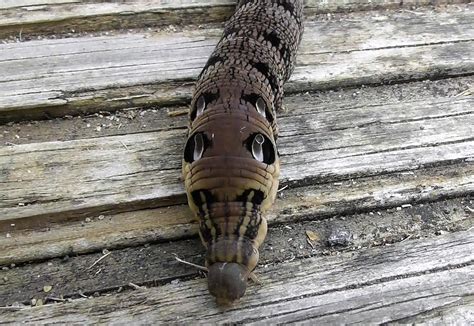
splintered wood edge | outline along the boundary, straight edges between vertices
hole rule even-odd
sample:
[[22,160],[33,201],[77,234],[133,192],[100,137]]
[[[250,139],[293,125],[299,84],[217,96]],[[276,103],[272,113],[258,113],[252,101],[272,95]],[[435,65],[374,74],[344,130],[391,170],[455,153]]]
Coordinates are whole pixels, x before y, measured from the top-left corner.
[[[376,47],[370,46],[366,49],[358,50],[365,41],[357,40],[350,47],[333,48],[331,53],[312,53],[311,35],[305,34],[294,75],[285,86],[286,94],[291,93],[357,86],[363,84],[367,85],[419,80],[430,78],[446,78],[466,75],[474,72],[474,64],[470,56],[474,43],[467,35],[458,33],[449,40],[429,44],[421,40],[412,40],[407,43],[415,46],[405,47],[405,42],[400,41],[397,47],[390,43]],[[196,40],[204,37],[207,41],[196,48],[197,58],[187,60],[186,54],[179,54],[187,64],[186,69],[177,70],[165,75],[158,73],[144,78],[139,72],[135,72],[134,82],[130,82],[129,78],[117,77],[100,78],[86,90],[70,85],[52,89],[45,80],[45,87],[30,93],[27,89],[17,89],[14,94],[7,93],[0,100],[0,122],[57,117],[103,111],[114,111],[120,109],[134,107],[160,107],[174,105],[186,105],[190,102],[193,82],[199,71],[196,67],[202,59],[202,66],[212,48],[210,44],[217,41],[217,37],[208,35],[209,30],[196,35]],[[68,84],[72,82],[65,77],[49,74],[49,82]],[[450,18],[458,17],[461,13],[453,13],[445,17],[439,17],[440,20],[448,22]],[[431,27],[439,23],[432,17],[427,17],[425,23]],[[456,57],[446,56],[447,52],[457,53]],[[147,33],[138,35],[137,39],[146,38]],[[77,78],[83,77],[79,68],[75,73],[79,74]],[[25,84],[29,78],[21,75],[17,77],[25,78]],[[131,54],[140,49],[129,50]],[[114,80],[114,84],[109,86],[110,80]],[[99,38],[96,43],[103,45]],[[111,35],[107,40],[114,39]]]
[[[58,3],[44,0],[42,5],[25,3],[22,7],[17,4],[10,7],[6,6],[0,8],[0,12],[5,18],[0,19],[0,37],[14,36],[21,39],[22,35],[28,34],[33,35],[84,32],[95,32],[114,29],[124,29],[150,27],[159,27],[171,25],[202,24],[225,21],[233,12],[236,1],[226,0],[208,0],[197,3],[190,0],[181,1],[177,4],[151,4],[144,1],[131,4],[80,3],[74,2]],[[315,0],[306,0],[305,5],[305,11],[306,15],[336,12],[358,11],[380,9],[409,8],[416,6],[425,6],[434,4],[432,0],[410,0],[404,1],[382,0],[349,1],[345,0],[333,0],[329,1]],[[469,0],[438,0],[435,5],[459,4],[469,3]]]
[[[3,322],[89,323],[126,322],[205,322],[210,323],[223,322],[256,323],[260,322],[281,323],[310,320],[323,323],[343,323],[349,321],[357,321],[367,323],[382,323],[420,316],[417,320],[427,320],[429,316],[423,317],[423,312],[438,309],[441,313],[454,305],[472,304],[472,300],[462,301],[473,294],[473,271],[474,229],[428,239],[410,240],[387,247],[367,249],[335,256],[308,258],[277,264],[261,271],[260,276],[265,285],[249,287],[245,297],[230,309],[223,310],[217,306],[208,292],[202,279],[186,281],[135,291],[88,299],[80,299],[67,303],[3,312]],[[422,299],[423,304],[413,304]],[[121,310],[109,309],[119,306]]]
[[[9,90],[0,99],[0,121],[5,122],[16,120],[45,118],[99,111],[111,111],[128,107],[157,107],[189,103],[193,82],[216,42],[220,33],[211,28],[206,29],[183,33],[167,33],[161,36],[151,32],[130,35],[126,34],[97,38],[85,37],[69,39],[35,41],[4,46],[7,50],[2,67],[16,75],[4,86]],[[424,25],[427,31],[425,37],[406,36],[407,23],[414,14],[410,12],[389,14],[386,18],[397,15],[388,26],[382,22],[374,22],[380,29],[395,30],[390,42],[382,33],[375,33],[372,24],[361,22],[350,22],[349,30],[354,31],[355,37],[346,39],[343,27],[328,20],[327,40],[318,44],[318,29],[309,21],[298,58],[298,64],[292,77],[285,87],[287,93],[309,91],[348,86],[455,76],[473,73],[473,63],[469,55],[474,44],[468,23],[464,32],[458,32],[459,26],[453,25],[453,21],[466,21],[473,15],[468,11],[461,12],[452,8],[444,15],[424,10],[416,18],[415,26]],[[112,58],[117,51],[117,58],[132,57],[137,53],[150,53],[150,48],[163,54],[173,50],[183,61],[183,67],[175,67],[167,62],[166,56],[160,60],[145,54],[140,60],[141,64],[135,67],[121,66],[121,61],[114,62],[113,68],[108,67],[109,63],[102,67],[104,49],[110,49]],[[57,72],[67,69],[61,59],[62,54],[81,57],[88,51],[92,51],[90,60],[96,68],[104,68],[104,77],[87,78],[90,68],[83,69],[80,59],[74,69],[74,78]],[[23,69],[22,60],[28,65],[35,64],[43,68],[45,58],[52,55],[47,50],[53,45],[59,45],[51,72],[39,69],[32,80],[31,69]],[[42,53],[38,58],[23,55],[25,48],[33,47]],[[163,64],[172,68],[168,74],[161,71]],[[196,49],[191,57],[186,49],[191,46]],[[17,58],[18,69],[8,60],[13,58]],[[445,55],[447,51],[459,54],[455,58]],[[373,38],[359,37],[357,33],[373,35]],[[171,35],[177,35],[178,41],[170,43]],[[36,87],[40,76],[44,86]],[[87,83],[87,90],[76,86]],[[432,29],[439,29],[438,34],[433,34]],[[25,80],[20,85],[15,79]],[[118,50],[113,44],[121,44]],[[322,46],[322,51],[314,51]],[[155,73],[144,74],[149,70]]]
[[[55,300],[50,298],[77,298],[79,288],[85,296],[97,293],[107,294],[125,287],[131,282],[146,287],[178,282],[197,276],[200,272],[205,250],[197,238],[153,243],[149,243],[144,246],[129,247],[76,256],[76,255],[19,266],[14,268],[0,271],[0,306],[8,306],[15,302],[22,302],[28,305],[31,298],[40,299],[47,303]],[[385,209],[378,207],[372,211],[341,216],[333,216],[328,220],[309,220],[299,221],[294,218],[281,225],[271,225],[264,244],[260,249],[260,261],[256,271],[258,276],[261,269],[282,261],[289,261],[328,253],[332,255],[351,250],[356,250],[373,246],[387,245],[427,236],[432,237],[436,234],[445,234],[447,230],[455,231],[467,230],[474,226],[474,221],[471,221],[469,209],[470,196],[465,196],[430,202],[403,204],[395,208]],[[347,241],[347,246],[343,245],[332,248],[328,242],[333,230],[345,230],[350,237]],[[199,265],[199,269],[175,262],[177,257],[183,258],[187,261]],[[52,291],[46,294],[38,284],[54,284]],[[313,233],[312,237],[308,237],[308,232]],[[1,279],[9,279],[2,284]],[[130,266],[139,266],[138,270]]]
[[[408,203],[438,200],[442,198],[463,196],[474,192],[474,165],[468,163],[444,167],[438,167],[358,179],[351,181],[341,182],[283,190],[281,198],[277,200],[273,209],[268,215],[269,224],[290,222],[300,219],[320,219],[339,214],[349,214],[379,208],[396,206]],[[91,222],[78,221],[74,223],[54,224],[39,230],[8,230],[10,237],[0,237],[0,247],[5,248],[0,253],[0,265],[53,258],[66,255],[87,253],[104,249],[119,248],[152,242],[172,240],[197,235],[197,226],[189,209],[185,204],[163,208],[129,212],[111,215],[100,215],[91,219]]]
[[[34,143],[1,148],[0,153],[5,179],[4,185],[0,192],[5,198],[0,204],[3,213],[0,217],[0,228],[4,229],[14,223],[19,229],[28,227],[31,222],[38,228],[54,223],[65,222],[98,215],[166,206],[184,203],[185,194],[180,174],[182,148],[186,130],[176,127],[169,130],[57,142]],[[279,140],[282,159],[281,183],[293,186],[301,186],[421,168],[435,164],[446,165],[472,158],[473,149],[469,134],[471,127],[468,117],[472,114],[471,103],[474,98],[424,100],[406,103],[381,103],[367,107],[361,106],[326,109],[316,105],[305,105],[312,100],[297,97],[299,102],[292,115],[281,116],[280,123],[283,131]],[[319,121],[318,125],[306,123],[308,116]],[[388,111],[382,117],[378,115],[382,106]],[[18,182],[22,182],[23,187],[18,189]]]

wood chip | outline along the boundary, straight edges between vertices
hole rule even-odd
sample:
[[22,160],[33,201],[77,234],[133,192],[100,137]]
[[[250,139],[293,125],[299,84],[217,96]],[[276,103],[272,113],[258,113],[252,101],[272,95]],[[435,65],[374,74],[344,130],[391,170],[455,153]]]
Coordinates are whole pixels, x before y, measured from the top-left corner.
[[98,259],[90,266],[87,268],[90,269],[96,265],[98,263],[109,255],[111,254],[111,252],[105,249],[103,251],[103,256],[102,256]]
[[139,286],[131,282],[129,282],[128,285],[134,289],[137,290],[144,289],[147,287]]
[[169,117],[175,117],[188,114],[189,110],[187,109],[180,109],[182,110],[168,111],[167,113]]
[[208,271],[207,267],[198,265],[193,263],[188,262],[179,258],[180,257],[175,256],[175,259],[179,262],[196,268],[200,270],[206,271],[206,272]]
[[312,241],[310,242],[315,242],[320,240],[320,238],[317,233],[314,232],[310,230],[306,230],[306,233],[308,240]]

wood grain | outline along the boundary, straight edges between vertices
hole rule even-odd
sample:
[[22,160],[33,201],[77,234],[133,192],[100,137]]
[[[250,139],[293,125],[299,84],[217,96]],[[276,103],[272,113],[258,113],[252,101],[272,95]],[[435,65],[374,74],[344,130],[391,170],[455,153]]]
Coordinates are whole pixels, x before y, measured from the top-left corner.
[[[65,0],[30,0],[20,1],[4,0],[0,5],[0,37],[13,36],[19,36],[20,31],[25,35],[36,35],[58,33],[94,32],[113,29],[153,27],[174,24],[199,24],[224,21],[231,14],[236,2],[232,0],[206,0],[202,1],[186,0],[167,2],[152,2],[144,0],[129,2],[116,2]],[[307,15],[318,13],[396,8],[432,5],[432,1],[424,0],[408,0],[403,2],[391,0],[331,0],[327,1],[317,0],[307,0],[305,4]],[[437,0],[436,5],[467,3],[467,0]]]
[[453,306],[467,307],[472,304],[474,281],[473,267],[474,230],[427,239],[411,240],[388,247],[363,250],[330,257],[316,257],[277,264],[262,271],[261,278],[265,285],[249,287],[247,294],[238,305],[224,311],[218,309],[207,292],[204,280],[200,279],[181,282],[143,290],[89,299],[76,300],[70,303],[0,312],[5,323],[17,323],[23,321],[34,323],[108,323],[116,321],[142,323],[230,322],[249,323],[267,322],[274,323],[305,321],[325,323],[373,323],[394,322],[409,318],[417,317],[417,322],[430,320],[422,314],[426,311],[437,311],[439,315]]
[[[0,148],[0,168],[3,186],[0,190],[1,221],[35,217],[40,224],[41,219],[53,216],[85,216],[102,212],[118,212],[141,208],[165,206],[183,202],[184,192],[180,178],[181,156],[186,130],[178,128],[162,131],[70,141],[20,145]],[[413,169],[423,166],[473,159],[473,97],[375,105],[363,108],[348,108],[318,113],[319,107],[308,107],[306,102],[295,103],[295,114],[281,117],[279,123],[283,132],[279,142],[282,159],[282,184],[312,184],[328,180],[336,180]],[[298,105],[305,108],[305,119],[298,118]]]
[[[196,78],[218,39],[221,29],[204,29],[180,33],[145,33],[110,36],[33,41],[0,45],[0,71],[3,78],[0,90],[0,121],[25,118],[36,118],[137,106],[158,106],[188,102],[191,94],[190,82]],[[287,91],[292,92],[358,85],[463,75],[471,73],[474,69],[472,36],[474,32],[472,25],[473,11],[466,7],[458,9],[452,7],[441,14],[432,11],[381,13],[368,21],[361,13],[348,15],[329,21],[308,21],[296,70],[287,86]],[[150,85],[146,91],[142,93],[142,85]]]
[[[449,232],[467,230],[474,227],[472,215],[466,207],[472,205],[470,196],[425,203],[426,194],[410,193],[408,189],[398,192],[386,192],[388,197],[402,200],[408,196],[419,196],[409,205],[385,208],[396,204],[393,199],[371,206],[369,198],[354,201],[354,187],[345,182],[342,186],[326,185],[319,187],[334,195],[333,200],[339,197],[341,187],[345,188],[349,198],[344,202],[336,203],[324,202],[328,195],[315,198],[321,200],[319,204],[309,201],[309,188],[284,191],[279,203],[284,209],[278,211],[269,228],[266,241],[260,249],[260,259],[257,274],[268,265],[312,256],[335,255],[348,250],[387,245],[408,239],[431,237]],[[200,275],[197,269],[177,262],[174,256],[199,265],[203,265],[205,250],[192,229],[193,238],[159,242],[143,232],[130,237],[136,239],[132,246],[113,250],[110,241],[103,244],[111,253],[94,266],[94,263],[103,256],[102,252],[75,256],[73,252],[65,252],[63,257],[22,265],[18,267],[0,270],[0,306],[7,306],[17,302],[29,304],[32,298],[41,299],[45,302],[52,302],[48,297],[79,298],[78,291],[88,295],[110,293],[121,288],[128,288],[129,283],[146,286],[180,282]],[[123,225],[137,225],[149,222],[142,215],[136,216],[130,214],[127,219],[112,223],[117,217],[106,217],[110,237],[114,239],[119,231],[129,236]],[[58,243],[65,243],[56,233],[61,232],[61,228],[52,228],[48,233],[56,236],[43,243],[45,248],[58,247]],[[328,240],[333,234],[344,231],[348,236],[344,245],[332,246]],[[86,230],[104,228],[100,220],[95,219],[82,227]],[[39,244],[30,240],[28,248],[30,253],[39,250]],[[93,242],[94,234],[84,230],[88,237],[78,241]],[[314,231],[316,240],[308,243],[307,230]],[[43,285],[50,285],[54,288],[46,294],[43,290]],[[369,192],[370,182],[366,180],[359,188],[365,187]],[[432,175],[442,175],[439,169],[433,169]],[[156,234],[164,227],[156,222]],[[403,175],[391,177],[391,182],[395,182],[396,178],[403,179]],[[77,248],[75,241],[70,238],[69,243]],[[444,193],[445,188],[439,188],[438,194]],[[416,179],[424,178],[418,171]],[[145,241],[144,245],[138,246],[138,241]],[[386,182],[385,187],[390,191],[390,185]],[[38,234],[32,233],[29,237],[34,238]],[[19,253],[15,248],[6,248]],[[177,229],[184,227],[176,224]]]
[[[69,212],[55,215],[48,219],[23,218],[14,221],[15,227],[10,226],[12,221],[7,220],[1,223],[1,235],[10,234],[9,238],[4,236],[0,237],[0,247],[5,248],[0,253],[0,265],[5,265],[97,251],[107,248],[120,248],[148,243],[175,240],[197,235],[197,229],[187,205],[181,205],[112,214],[105,214],[101,220],[98,213],[90,215],[91,222],[87,223],[84,218],[66,223],[63,219],[68,217]],[[377,209],[410,203],[436,200],[448,197],[469,195],[474,192],[474,167],[469,162],[448,167],[444,166],[417,170],[413,172],[403,172],[345,181],[335,184],[331,182],[285,190],[275,204],[274,208],[268,215],[270,225],[293,222],[304,219],[318,220],[339,214],[353,214],[357,212]]]

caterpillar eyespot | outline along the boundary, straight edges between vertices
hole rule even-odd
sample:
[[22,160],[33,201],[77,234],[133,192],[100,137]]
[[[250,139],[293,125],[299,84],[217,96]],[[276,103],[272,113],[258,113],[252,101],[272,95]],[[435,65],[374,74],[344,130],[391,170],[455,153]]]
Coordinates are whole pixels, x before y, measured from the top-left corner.
[[199,117],[204,111],[206,104],[205,99],[203,95],[201,95],[198,99],[196,106],[196,117]]
[[266,117],[266,105],[264,101],[261,97],[259,97],[256,102],[256,108],[259,113],[264,117]]
[[257,265],[259,257],[258,249],[264,240],[267,230],[265,213],[275,201],[279,177],[279,158],[276,142],[277,135],[276,112],[282,105],[283,85],[289,78],[293,69],[297,50],[303,30],[303,0],[239,0],[236,10],[227,22],[223,35],[198,77],[193,96],[187,141],[184,150],[182,169],[189,205],[198,221],[201,239],[206,249],[206,264],[208,268],[208,288],[219,304],[233,303],[245,294],[248,279]]
[[255,159],[261,162],[264,160],[263,149],[264,138],[261,134],[257,134],[254,138],[252,142],[252,154]]
[[263,135],[259,133],[253,134],[247,139],[247,148],[251,151],[252,155],[257,161],[262,162],[268,164],[274,164],[276,155],[274,147],[271,141]]
[[190,163],[200,159],[202,156],[208,143],[207,138],[201,133],[197,133],[195,134],[189,138],[186,144],[184,154],[184,161]]

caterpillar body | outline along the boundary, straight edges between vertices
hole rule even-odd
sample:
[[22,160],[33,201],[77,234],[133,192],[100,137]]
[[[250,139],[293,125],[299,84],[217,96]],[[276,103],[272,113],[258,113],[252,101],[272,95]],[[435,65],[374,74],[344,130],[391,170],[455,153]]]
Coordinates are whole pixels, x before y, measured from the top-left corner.
[[200,237],[207,250],[206,263],[208,270],[208,287],[219,303],[226,304],[231,303],[244,295],[249,275],[256,267],[259,256],[258,249],[266,236],[267,222],[262,214],[271,207],[277,194],[279,173],[279,160],[276,142],[278,131],[275,112],[282,106],[283,85],[289,78],[293,69],[297,50],[303,33],[302,0],[240,0],[234,13],[225,26],[224,33],[199,76],[193,95],[189,116],[190,120],[182,167],[189,205],[199,221]]

